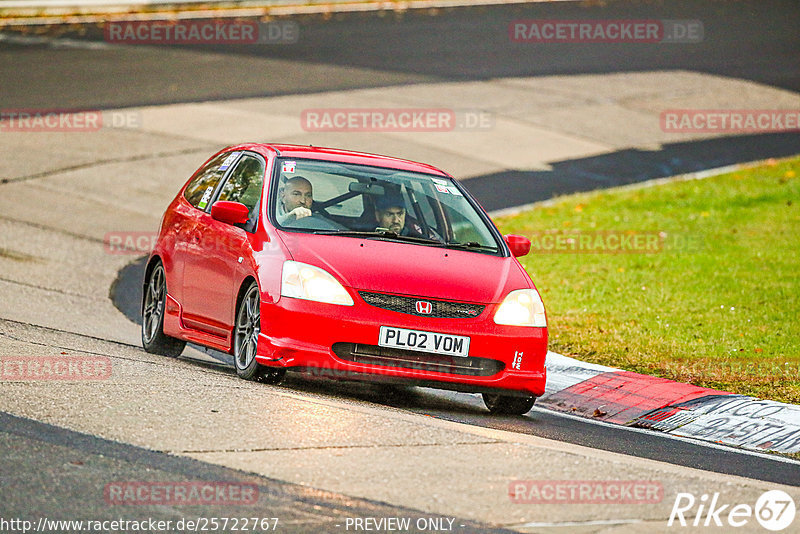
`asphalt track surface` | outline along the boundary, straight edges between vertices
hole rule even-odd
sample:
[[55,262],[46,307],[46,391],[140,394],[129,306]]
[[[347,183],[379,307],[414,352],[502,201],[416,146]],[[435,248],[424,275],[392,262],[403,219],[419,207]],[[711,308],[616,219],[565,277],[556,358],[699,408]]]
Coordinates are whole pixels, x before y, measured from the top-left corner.
[[[204,506],[202,512],[193,512],[190,506],[181,511],[170,505],[148,506],[147,517],[159,521],[191,520],[200,517],[238,517],[279,518],[277,532],[339,532],[348,517],[407,517],[415,521],[420,518],[441,517],[383,503],[320,491],[190,459],[161,453],[76,432],[31,420],[0,413],[0,444],[4,452],[4,464],[14,466],[13,471],[1,472],[4,487],[15,491],[3,491],[2,514],[3,518],[30,517],[30,510],[36,510],[38,516],[51,519],[62,518],[66,508],[74,519],[143,521],[144,516],[137,506],[110,506],[102,499],[98,499],[98,489],[107,484],[111,477],[117,480],[167,480],[171,482],[219,482],[254,486],[259,502],[247,506],[244,513],[236,515],[228,505]],[[473,522],[455,519],[460,532],[510,532]],[[41,467],[42,458],[46,458],[54,467],[45,471]],[[51,532],[70,532],[70,529],[45,529]]]
[[[626,72],[681,69],[750,80],[800,92],[800,70],[798,64],[800,9],[794,0],[684,0],[662,1],[611,1],[595,3],[554,2],[523,5],[412,11],[401,14],[345,14],[296,18],[300,26],[300,41],[290,45],[208,45],[183,47],[197,52],[196,61],[178,60],[171,45],[150,56],[139,55],[136,46],[109,49],[99,57],[79,49],[2,45],[0,49],[0,72],[6,73],[2,90],[4,107],[77,107],[106,108],[306,93],[430,81],[463,81],[510,77]],[[536,19],[666,19],[699,20],[704,26],[704,40],[694,44],[550,44],[543,46],[510,42],[508,28],[511,20]],[[243,68],[242,60],[249,55],[285,61],[256,71]],[[319,64],[351,68],[335,77],[314,78],[308,68]],[[84,28],[84,39],[103,41],[103,34],[99,28]],[[79,37],[74,30],[64,29],[61,35]],[[361,68],[372,71],[368,77],[358,73]]]
[[[185,47],[113,47],[88,54],[81,48],[20,45],[0,42],[0,72],[4,73],[1,93],[3,108],[98,109],[307,93],[430,82],[484,80],[507,77],[590,74],[667,70],[686,70],[748,80],[800,92],[800,7],[794,0],[747,0],[743,1],[681,0],[665,1],[554,2],[522,5],[412,11],[401,14],[350,14],[298,17],[301,38],[292,45],[209,45]],[[772,157],[795,155],[800,145],[800,132],[741,135],[665,145],[655,152],[633,149],[555,163],[548,171],[506,171],[470,178],[468,187],[488,211],[550,198],[555,195],[626,184]],[[673,19],[701,21],[705,30],[702,42],[690,44],[550,44],[539,46],[509,41],[509,22],[520,19]],[[89,26],[81,36],[70,28],[58,30],[63,36],[103,42],[102,30]],[[271,62],[251,63],[257,57]]]
[[[386,86],[434,81],[481,80],[502,77],[685,69],[747,79],[799,92],[800,9],[795,1],[761,0],[740,2],[687,1],[667,2],[610,2],[603,8],[564,4],[446,10],[379,17],[364,15],[335,16],[328,21],[312,17],[302,20],[303,38],[296,46],[192,47],[193,62],[169,47],[146,54],[124,47],[110,47],[90,61],[80,48],[0,44],[1,95],[3,108],[112,108]],[[282,518],[293,518],[303,507],[318,514],[309,521],[320,525],[338,515],[399,515],[397,507],[332,495],[308,495],[303,488],[186,459],[176,458],[0,414],[0,440],[16,453],[13,473],[0,473],[18,492],[5,496],[5,511],[29,510],[28,498],[44,486],[51,488],[42,498],[41,510],[58,509],[69,497],[58,489],[66,484],[87,498],[71,500],[85,506],[95,492],[94,479],[81,469],[88,456],[107,460],[106,472],[126,471],[128,479],[140,478],[154,466],[178,478],[219,480],[254,479]],[[747,455],[660,436],[594,424],[536,409],[524,418],[489,418],[476,397],[420,389],[400,390],[387,400],[382,391],[369,387],[289,377],[286,387],[382,403],[450,420],[521,432],[707,470],[800,486],[798,467],[761,456]],[[470,179],[469,186],[488,210],[548,198],[554,194],[605,187],[758,159],[795,154],[800,146],[799,134],[762,134],[669,145],[656,152],[624,151],[588,159],[563,162],[550,171],[558,180],[527,180],[533,173],[506,173]],[[552,45],[540,48],[508,43],[507,21],[521,18],[641,18],[698,19],[704,23],[706,39],[699,44],[663,46],[647,45]],[[123,272],[114,292],[118,306],[132,317],[139,301],[140,267],[135,264]],[[42,456],[64,465],[58,480],[36,478]],[[278,59],[271,68],[255,71],[240,67],[247,55]],[[311,75],[321,65],[352,67],[351,74]],[[532,190],[527,183],[551,184]],[[298,521],[296,531],[311,526]]]

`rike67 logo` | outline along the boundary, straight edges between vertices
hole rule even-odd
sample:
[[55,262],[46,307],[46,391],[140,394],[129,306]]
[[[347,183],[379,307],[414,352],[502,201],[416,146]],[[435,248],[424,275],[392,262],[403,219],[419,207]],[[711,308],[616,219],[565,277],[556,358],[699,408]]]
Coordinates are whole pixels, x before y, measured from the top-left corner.
[[704,494],[698,499],[692,493],[678,493],[669,518],[668,526],[691,527],[732,527],[736,528],[751,525],[754,518],[764,529],[771,531],[781,531],[792,525],[796,514],[796,506],[792,497],[782,490],[772,490],[764,493],[757,500],[754,506],[747,504],[734,504],[721,502],[719,492],[712,495]]

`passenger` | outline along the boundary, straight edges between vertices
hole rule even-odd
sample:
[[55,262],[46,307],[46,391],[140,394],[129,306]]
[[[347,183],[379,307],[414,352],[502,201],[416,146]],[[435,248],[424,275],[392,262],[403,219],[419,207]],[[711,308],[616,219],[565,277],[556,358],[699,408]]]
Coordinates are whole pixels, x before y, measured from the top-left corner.
[[286,181],[279,191],[279,195],[276,218],[279,224],[283,225],[312,215],[311,209],[313,201],[313,191],[311,182],[302,176],[295,176]]
[[407,221],[406,214],[405,203],[401,195],[397,194],[388,193],[377,199],[376,204],[375,216],[377,223],[376,230],[385,229],[400,235],[418,237],[426,237],[430,239],[440,240],[438,236],[430,229],[427,236],[420,225],[414,221]]
[[400,235],[407,235],[408,231],[405,227],[406,212],[403,199],[397,195],[387,194],[377,199],[376,204],[375,216],[378,228],[384,228]]

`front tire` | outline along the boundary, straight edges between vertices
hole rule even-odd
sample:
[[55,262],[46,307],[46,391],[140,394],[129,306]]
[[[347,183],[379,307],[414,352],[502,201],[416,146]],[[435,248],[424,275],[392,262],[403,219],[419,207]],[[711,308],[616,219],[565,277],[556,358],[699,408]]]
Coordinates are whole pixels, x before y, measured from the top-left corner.
[[287,372],[283,369],[274,369],[260,365],[256,360],[258,337],[260,330],[260,292],[257,284],[253,281],[240,301],[236,314],[236,320],[234,330],[233,352],[234,362],[238,376],[246,380],[253,380],[273,384],[278,384]]
[[165,273],[163,265],[159,260],[153,268],[148,276],[143,297],[142,318],[142,344],[146,352],[171,357],[178,357],[184,350],[186,342],[166,335],[163,331],[164,315],[167,291]]
[[535,403],[536,397],[530,396],[522,397],[483,393],[482,396],[486,406],[492,414],[505,415],[523,415],[530,411]]

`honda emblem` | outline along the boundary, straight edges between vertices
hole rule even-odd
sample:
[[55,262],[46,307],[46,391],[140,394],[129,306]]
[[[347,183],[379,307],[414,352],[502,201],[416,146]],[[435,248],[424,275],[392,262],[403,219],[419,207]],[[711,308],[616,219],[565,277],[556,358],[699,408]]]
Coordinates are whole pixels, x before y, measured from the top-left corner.
[[416,301],[415,307],[417,312],[423,314],[430,314],[432,311],[432,303],[425,301]]

